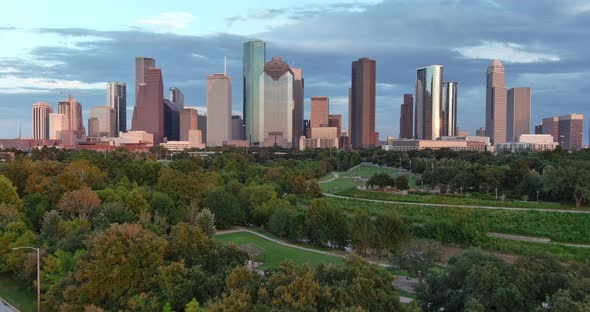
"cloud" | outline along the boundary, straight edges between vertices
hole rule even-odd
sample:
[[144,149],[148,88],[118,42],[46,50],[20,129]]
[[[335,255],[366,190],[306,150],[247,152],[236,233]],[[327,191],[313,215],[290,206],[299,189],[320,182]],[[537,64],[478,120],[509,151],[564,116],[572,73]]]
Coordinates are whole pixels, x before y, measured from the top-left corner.
[[466,58],[477,59],[499,59],[506,62],[519,63],[555,62],[560,60],[559,56],[551,54],[526,51],[526,48],[519,44],[514,43],[496,42],[485,41],[481,44],[476,46],[455,48],[452,50],[457,52]]
[[144,25],[173,29],[182,29],[191,24],[194,18],[191,13],[181,12],[165,12],[155,16],[150,16],[141,18],[137,20],[137,22]]
[[4,76],[0,76],[0,94],[36,93],[43,93],[50,92],[53,90],[104,90],[106,87],[106,82],[101,82],[89,83],[76,80],[51,79],[43,78],[25,78],[12,75],[6,75]]

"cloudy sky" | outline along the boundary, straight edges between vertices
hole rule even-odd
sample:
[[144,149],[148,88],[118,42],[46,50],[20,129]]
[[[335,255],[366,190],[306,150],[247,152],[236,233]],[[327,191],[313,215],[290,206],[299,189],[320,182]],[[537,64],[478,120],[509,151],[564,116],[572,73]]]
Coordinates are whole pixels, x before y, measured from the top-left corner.
[[43,1],[20,0],[3,3],[0,18],[0,138],[16,138],[21,124],[23,136],[31,136],[31,104],[38,101],[46,101],[54,106],[69,93],[81,101],[87,118],[90,107],[106,105],[105,87],[107,80],[128,82],[128,108],[130,117],[133,108],[134,56],[154,57],[163,73],[166,94],[169,87],[175,86],[184,91],[186,106],[206,107],[206,75],[223,71],[223,56],[228,57],[228,72],[233,78],[233,110],[242,111],[242,42],[251,39],[267,40],[267,57],[282,56],[291,66],[303,68],[305,82],[306,116],[309,116],[309,97],[316,95],[330,96],[330,113],[342,113],[347,121],[347,97],[352,61],[366,56],[377,60],[377,127],[382,139],[399,132],[399,108],[404,93],[414,93],[415,68],[438,63],[444,65],[444,80],[459,82],[459,128],[473,132],[485,123],[485,69],[492,58],[504,61],[507,87],[530,86],[533,90],[533,125],[543,117],[576,112],[590,116],[590,40],[590,3],[586,0],[480,0],[301,0],[297,1],[277,0],[223,0],[211,1],[159,0]]

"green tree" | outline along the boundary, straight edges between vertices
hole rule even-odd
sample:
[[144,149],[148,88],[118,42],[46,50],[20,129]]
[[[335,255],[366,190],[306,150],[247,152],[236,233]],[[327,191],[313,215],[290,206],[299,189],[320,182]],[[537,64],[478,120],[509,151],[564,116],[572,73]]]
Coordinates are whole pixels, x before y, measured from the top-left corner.
[[218,188],[207,194],[201,203],[201,207],[208,208],[215,216],[216,226],[223,229],[244,221],[240,208],[240,205],[237,198],[223,188]]
[[367,250],[375,238],[375,225],[372,219],[368,214],[366,210],[362,210],[356,212],[352,219],[351,230],[351,243],[353,248],[363,256],[367,254]]
[[281,237],[287,237],[289,234],[289,229],[290,221],[294,212],[294,209],[290,207],[278,207],[273,213],[269,219],[268,226],[268,230],[273,233]]
[[394,267],[407,272],[410,276],[420,278],[418,279],[423,279],[429,271],[442,261],[442,248],[439,242],[427,240],[413,240],[406,244],[399,252],[395,254],[392,260]]
[[384,188],[387,186],[395,186],[395,181],[389,174],[385,173],[376,173],[371,176],[368,180],[366,184],[371,187],[376,186],[380,188]]
[[215,223],[215,216],[209,209],[205,208],[197,214],[196,221],[197,226],[201,229],[204,234],[210,238],[212,238],[215,234],[216,230]]
[[409,188],[409,180],[407,176],[405,175],[399,175],[395,180],[395,185],[398,190],[408,190]]
[[590,183],[590,163],[583,161],[565,161],[558,167],[547,167],[543,175],[543,179],[544,191],[551,197],[558,200],[569,200],[574,199],[576,203],[576,207],[580,208],[584,202],[590,198],[590,191],[589,187]]
[[193,298],[186,306],[185,308],[185,312],[199,312],[200,310],[199,302],[195,299],[197,298]]
[[396,251],[399,247],[402,244],[411,238],[411,232],[407,224],[403,222],[399,216],[394,212],[390,212],[385,214],[380,214],[375,217],[375,237],[374,241],[382,248],[385,250],[385,255],[387,256],[392,252]]
[[339,210],[333,206],[329,206],[325,200],[319,199],[315,199],[306,215],[306,225],[309,237],[312,242],[328,246],[332,245],[342,249],[349,245],[351,232],[350,229],[350,224],[348,218]]
[[316,181],[311,181],[307,183],[306,197],[312,199],[319,198],[323,196],[323,190]]
[[9,179],[2,175],[0,175],[0,203],[16,205],[20,204],[20,200],[16,188]]

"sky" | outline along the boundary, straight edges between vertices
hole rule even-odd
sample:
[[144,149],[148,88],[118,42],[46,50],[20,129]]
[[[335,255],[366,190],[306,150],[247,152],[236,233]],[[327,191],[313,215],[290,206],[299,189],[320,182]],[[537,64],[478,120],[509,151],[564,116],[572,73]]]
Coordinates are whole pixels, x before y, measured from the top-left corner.
[[[128,115],[130,120],[134,104],[135,56],[153,57],[163,73],[165,96],[170,87],[179,87],[185,95],[185,106],[197,107],[202,114],[206,111],[206,76],[223,70],[224,55],[228,60],[228,73],[233,79],[233,111],[242,112],[242,43],[253,38],[267,41],[267,58],[281,55],[292,67],[302,67],[305,84],[305,116],[309,118],[309,100],[311,96],[330,96],[330,113],[343,115],[343,128],[347,126],[351,62],[364,56],[377,60],[376,128],[382,139],[399,134],[399,113],[404,93],[415,93],[416,68],[433,64],[444,65],[443,80],[458,82],[458,128],[472,132],[485,124],[485,69],[492,59],[501,59],[505,67],[507,88],[527,86],[532,88],[532,126],[548,116],[581,113],[590,118],[590,60],[590,3],[586,0],[406,0],[332,0],[266,1],[221,0],[213,1],[159,0],[43,1],[20,0],[3,2],[0,14],[0,37],[3,43],[0,49],[0,138],[16,138],[21,128],[23,137],[31,137],[31,105],[39,101],[49,102],[56,110],[58,101],[70,94],[83,104],[85,119],[89,118],[90,107],[106,105],[106,82],[121,81],[128,83]],[[589,125],[586,121],[584,128],[586,144]]]

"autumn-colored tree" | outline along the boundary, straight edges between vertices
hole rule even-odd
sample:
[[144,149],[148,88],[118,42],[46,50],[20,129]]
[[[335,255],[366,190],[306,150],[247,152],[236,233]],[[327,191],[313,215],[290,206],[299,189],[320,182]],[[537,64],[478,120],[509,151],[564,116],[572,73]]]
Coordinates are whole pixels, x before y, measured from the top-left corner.
[[92,165],[86,160],[78,160],[72,162],[65,167],[61,173],[57,175],[56,180],[63,188],[65,190],[73,190],[88,187],[92,189],[96,189],[103,184],[106,174],[106,173],[96,166]]
[[16,188],[8,178],[0,174],[0,204],[16,205],[20,203],[19,196],[18,196]]
[[173,260],[180,261],[184,261],[190,268],[196,258],[207,251],[210,245],[210,241],[206,235],[198,227],[184,223],[180,223],[172,227],[168,237],[169,245],[169,253]]
[[81,189],[67,192],[63,195],[58,204],[61,213],[68,218],[87,218],[95,210],[100,207],[101,201],[98,194],[87,187]]

